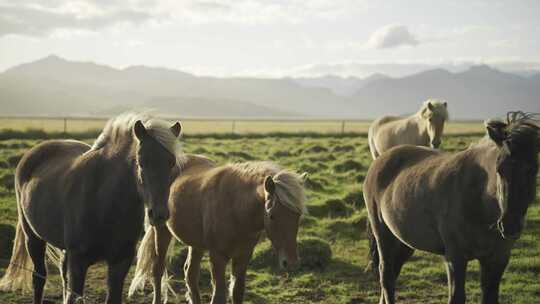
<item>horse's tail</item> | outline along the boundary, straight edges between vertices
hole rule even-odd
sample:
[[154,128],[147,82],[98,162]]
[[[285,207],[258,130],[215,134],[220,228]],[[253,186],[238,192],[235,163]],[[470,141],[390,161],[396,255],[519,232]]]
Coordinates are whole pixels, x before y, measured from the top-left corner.
[[366,236],[368,240],[369,243],[368,258],[369,261],[365,269],[365,272],[371,271],[376,275],[378,275],[379,255],[376,240],[371,227],[370,222],[368,219],[366,222]]
[[153,270],[153,264],[157,257],[155,240],[156,236],[156,232],[153,227],[149,227],[144,236],[139,246],[137,254],[137,261],[135,273],[129,288],[128,297],[130,297],[138,290],[142,290],[144,287],[146,282],[152,278]]
[[[137,257],[137,261],[135,273],[129,288],[128,297],[130,297],[138,290],[143,290],[147,281],[151,282],[154,275],[155,263],[158,262],[156,238],[157,238],[157,230],[153,227],[148,227],[148,228],[139,246]],[[174,294],[167,271],[164,271],[162,278],[161,286],[154,286],[154,288],[160,288],[164,299],[164,303],[167,303],[168,293],[170,291]]]
[[21,213],[16,227],[16,232],[10,262],[4,276],[0,281],[0,290],[5,291],[15,291],[20,289],[23,291],[31,291],[32,274],[34,266],[26,247],[26,236],[23,230]]
[[374,127],[373,125],[369,127],[368,134],[368,143],[373,160],[374,159],[376,159],[379,155],[374,140]]

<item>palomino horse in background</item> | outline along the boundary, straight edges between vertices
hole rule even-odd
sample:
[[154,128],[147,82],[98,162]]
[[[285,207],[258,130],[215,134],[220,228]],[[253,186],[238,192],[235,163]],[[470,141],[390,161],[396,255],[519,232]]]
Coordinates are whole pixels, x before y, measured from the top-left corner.
[[233,303],[242,303],[244,294],[247,267],[262,231],[265,231],[279,257],[279,266],[284,268],[295,265],[298,259],[296,239],[301,215],[306,213],[304,187],[303,189],[304,176],[285,170],[270,162],[249,162],[216,167],[210,160],[197,156],[189,156],[181,175],[171,185],[169,204],[171,215],[166,227],[154,227],[147,231],[139,248],[136,273],[130,288],[130,295],[151,277],[154,291],[153,304],[161,303],[161,282],[164,271],[166,254],[172,235],[189,246],[189,254],[184,266],[185,277],[188,291],[186,295],[190,303],[201,303],[198,281],[201,260],[205,251],[209,251],[213,289],[212,303],[227,303],[227,292],[225,270],[228,261],[232,259],[231,291]]
[[380,273],[381,295],[380,303],[393,304],[396,280],[403,265],[416,249],[443,255],[447,266],[449,293],[449,304],[465,303],[465,277],[468,260],[479,259],[481,271],[482,304],[498,304],[499,284],[509,260],[514,242],[520,237],[528,207],[536,198],[536,182],[538,169],[539,127],[531,119],[531,115],[513,111],[506,122],[492,120],[485,123],[490,142],[473,146],[466,150],[453,154],[446,153],[423,147],[405,145],[389,150],[374,161],[368,171],[363,187],[365,202],[380,258],[379,269]]
[[82,142],[70,140],[54,140],[44,142],[34,147],[23,156],[16,169],[15,184],[19,217],[11,262],[0,284],[3,290],[28,288],[31,274],[27,269],[33,264],[33,303],[38,304],[42,303],[46,274],[45,255],[47,244],[65,250],[61,270],[64,287],[64,303],[75,303],[82,298],[86,273],[89,266],[100,259],[108,263],[108,286],[107,303],[121,303],[123,283],[134,257],[136,245],[143,228],[145,203],[151,224],[158,225],[163,224],[170,217],[167,204],[171,173],[178,171],[181,158],[179,140],[181,127],[178,122],[172,125],[144,114],[122,114],[110,120],[92,147]]
[[407,117],[385,116],[374,121],[371,125],[368,134],[368,139],[370,150],[374,160],[385,151],[393,147],[404,144],[423,146],[430,146],[436,149],[440,145],[445,122],[448,118],[447,103],[432,99],[425,101],[420,110],[415,114]]

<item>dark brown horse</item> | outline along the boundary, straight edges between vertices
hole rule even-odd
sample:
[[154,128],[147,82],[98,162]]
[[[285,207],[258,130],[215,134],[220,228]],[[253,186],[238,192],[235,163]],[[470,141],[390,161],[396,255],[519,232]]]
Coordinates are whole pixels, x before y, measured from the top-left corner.
[[481,267],[482,304],[498,303],[499,284],[510,257],[514,241],[520,237],[527,208],[536,198],[536,176],[538,171],[539,127],[522,111],[510,114],[507,122],[491,120],[486,123],[487,132],[490,139],[459,153],[451,154],[427,148],[407,145],[394,148],[379,156],[372,164],[368,171],[363,190],[371,228],[375,237],[379,262],[381,293],[380,304],[394,304],[395,283],[403,265],[416,249],[434,253],[445,257],[447,267],[449,291],[449,304],[465,303],[465,277],[468,260],[478,259]]
[[[177,123],[172,125],[147,115],[130,113],[111,119],[92,147],[82,142],[67,140],[46,141],[34,147],[24,155],[16,169],[15,184],[19,217],[11,262],[0,284],[3,291],[29,287],[32,280],[34,304],[42,303],[46,273],[45,252],[48,244],[65,251],[61,265],[65,303],[74,303],[83,296],[85,278],[88,267],[101,259],[108,263],[108,286],[107,303],[121,303],[123,283],[134,257],[135,247],[143,227],[145,203],[151,224],[157,225],[164,224],[170,215],[167,204],[171,175],[177,171],[180,159],[178,138],[182,127]],[[35,273],[32,278],[27,270],[32,264]]]

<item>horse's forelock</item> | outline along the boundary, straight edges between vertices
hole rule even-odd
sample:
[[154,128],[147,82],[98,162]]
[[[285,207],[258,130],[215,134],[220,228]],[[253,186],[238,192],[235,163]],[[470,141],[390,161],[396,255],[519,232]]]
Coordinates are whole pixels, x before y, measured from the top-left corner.
[[172,124],[166,121],[154,118],[150,118],[144,125],[150,135],[154,138],[168,151],[175,156],[177,165],[181,166],[185,161],[185,157],[182,151],[182,147],[181,143],[178,138],[172,132],[170,128]]
[[419,113],[423,114],[424,113],[425,113],[428,108],[428,104],[432,104],[432,109],[431,111],[433,114],[442,118],[446,121],[448,121],[449,117],[449,115],[447,107],[447,102],[443,100],[435,99],[427,99],[423,104]]
[[154,117],[147,112],[127,112],[112,118],[107,122],[102,132],[98,137],[92,146],[92,150],[97,150],[109,144],[114,144],[132,143],[134,135],[133,132],[133,127],[137,121],[141,121],[150,135],[154,138],[166,149],[175,156],[177,165],[181,166],[184,162],[184,155],[182,152],[182,146],[179,140],[172,132],[170,128],[172,124],[166,121]]

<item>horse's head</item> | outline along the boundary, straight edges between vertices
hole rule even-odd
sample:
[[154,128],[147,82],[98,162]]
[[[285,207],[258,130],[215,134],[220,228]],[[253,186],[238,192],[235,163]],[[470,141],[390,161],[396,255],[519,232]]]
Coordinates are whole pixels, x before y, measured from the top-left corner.
[[427,100],[421,110],[422,118],[426,120],[427,126],[427,130],[430,141],[430,146],[433,148],[438,148],[442,141],[442,137],[445,123],[448,118],[447,102],[443,102],[435,100]]
[[539,141],[538,135],[539,127],[527,118],[527,114],[520,112],[515,112],[511,114],[513,118],[505,122],[494,120],[486,121],[487,134],[496,144],[498,148],[498,154],[496,162],[497,186],[497,195],[499,207],[501,212],[496,226],[504,239],[518,239],[523,228],[525,215],[529,205],[536,198],[536,177],[538,170],[538,163]]
[[290,195],[290,189],[284,191],[277,188],[283,186],[279,180],[276,181],[272,176],[267,176],[264,182],[265,196],[265,213],[264,224],[266,233],[272,244],[272,245],[278,256],[279,268],[293,268],[298,262],[297,237],[300,217],[305,212],[304,201],[294,202],[289,201],[292,199],[306,199],[301,188],[299,195]]
[[172,175],[178,164],[178,157],[176,149],[181,131],[181,124],[178,122],[169,127],[164,127],[157,123],[153,126],[151,120],[147,127],[139,120],[134,123],[133,131],[138,141],[136,154],[136,158],[140,188],[147,210],[147,214],[151,225],[160,225],[165,223],[169,217],[168,201],[170,184]]

